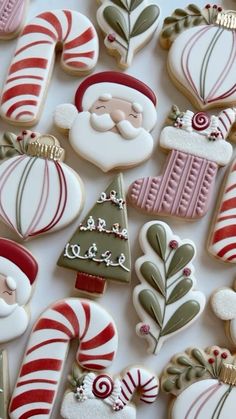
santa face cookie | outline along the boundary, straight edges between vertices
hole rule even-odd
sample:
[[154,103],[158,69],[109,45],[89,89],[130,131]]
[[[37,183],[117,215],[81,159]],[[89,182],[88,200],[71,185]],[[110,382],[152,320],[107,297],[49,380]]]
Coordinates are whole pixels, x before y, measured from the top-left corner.
[[28,306],[32,291],[32,287],[37,276],[38,266],[36,261],[29,251],[20,245],[10,240],[0,238],[0,343],[4,343],[14,339],[22,335],[26,330],[28,326],[30,316]]
[[228,350],[214,346],[204,350],[197,348],[191,349],[174,357],[163,373],[161,382],[163,391],[176,397],[171,404],[169,416],[170,419],[233,419],[235,414],[236,376],[235,355],[232,355]]
[[235,74],[236,70],[235,49],[235,32],[236,28],[235,19],[235,11],[223,11],[221,7],[208,5],[201,9],[197,5],[191,4],[184,10],[180,9],[176,9],[173,14],[165,19],[163,29],[161,33],[161,45],[165,48],[170,49],[168,57],[168,70],[171,78],[176,85],[191,101],[195,107],[202,110],[210,108],[232,106],[236,104],[236,97]]
[[168,225],[159,221],[152,221],[145,224],[141,230],[139,239],[144,255],[136,261],[135,266],[136,272],[141,284],[135,287],[133,295],[134,306],[142,322],[137,325],[136,330],[138,335],[143,338],[147,339],[149,346],[148,350],[150,353],[157,354],[163,345],[164,341],[193,323],[203,311],[205,304],[205,297],[201,292],[193,290],[196,286],[196,280],[194,274],[194,268],[192,262],[196,254],[196,250],[194,244],[188,240],[182,240],[172,232]]
[[236,111],[230,108],[220,112],[218,116],[212,116],[202,112],[193,113],[192,111],[181,112],[177,106],[173,106],[169,118],[170,125],[165,127],[161,133],[160,146],[169,152],[168,158],[164,167],[163,175],[138,179],[131,184],[128,195],[130,203],[136,208],[153,215],[171,216],[189,219],[197,219],[204,216],[207,212],[214,189],[215,180],[219,166],[224,166],[228,164],[232,155],[232,146],[226,140],[235,121]]
[[97,166],[105,172],[119,168],[128,168],[139,164],[149,158],[153,149],[153,139],[150,133],[156,122],[156,96],[145,84],[129,75],[117,72],[102,72],[89,77],[78,88],[75,99],[75,106],[69,104],[59,105],[56,110],[54,120],[57,127],[69,133],[69,140],[76,153]]
[[75,10],[54,10],[44,12],[37,16],[28,24],[24,28],[19,39],[15,53],[12,61],[1,97],[0,112],[1,117],[9,123],[15,125],[27,127],[34,125],[38,122],[44,103],[55,59],[55,52],[58,47],[63,48],[61,60],[61,66],[67,73],[78,76],[82,76],[90,72],[95,66],[97,62],[99,49],[98,39],[96,31],[94,27],[88,18]]
[[6,419],[8,418],[8,414],[7,410],[8,406],[8,367],[7,352],[4,350],[0,350],[0,415],[1,419]]
[[151,404],[157,399],[159,383],[157,378],[153,374],[141,367],[132,367],[124,372],[120,377],[113,378],[109,375],[103,373],[99,375],[92,373],[83,374],[75,363],[72,373],[69,379],[71,390],[67,392],[64,398],[61,409],[61,416],[65,419],[94,419],[96,411],[96,419],[110,419],[111,417],[115,419],[136,419],[136,409],[135,405],[130,403],[136,391],[138,391],[140,400],[145,403]]
[[11,39],[17,36],[21,29],[23,25],[25,15],[27,7],[29,0],[1,0],[0,9],[0,39]]
[[35,237],[42,234],[55,231],[64,227],[74,220],[79,214],[82,208],[84,199],[84,195],[82,181],[75,171],[62,162],[65,154],[58,141],[55,137],[24,130],[19,137],[11,133],[6,133],[4,138],[5,142],[0,147],[0,158],[11,157],[0,165],[0,213],[1,219],[19,235],[24,240]]
[[134,0],[126,1],[120,0],[116,1],[108,0],[99,0],[100,6],[97,13],[97,22],[105,36],[104,43],[110,54],[118,57],[119,64],[122,68],[126,68],[131,65],[135,52],[145,46],[153,36],[157,28],[160,14],[160,10],[158,6],[148,0]]
[[127,212],[124,187],[122,174],[118,174],[109,185],[105,191],[100,194],[94,206],[89,212],[65,247],[57,265],[77,271],[76,288],[81,292],[94,296],[100,296],[105,290],[107,278],[122,283],[129,283],[131,279],[131,260],[128,227]]
[[28,342],[25,354],[9,407],[9,418],[14,419],[19,419],[19,417],[29,417],[40,416],[46,419],[51,417],[59,387],[70,344],[73,339],[77,340],[79,347],[76,356],[76,361],[83,369],[98,371],[103,370],[111,364],[116,354],[118,342],[116,327],[112,318],[101,306],[88,300],[82,300],[75,298],[68,298],[55,303],[44,312],[34,326]]

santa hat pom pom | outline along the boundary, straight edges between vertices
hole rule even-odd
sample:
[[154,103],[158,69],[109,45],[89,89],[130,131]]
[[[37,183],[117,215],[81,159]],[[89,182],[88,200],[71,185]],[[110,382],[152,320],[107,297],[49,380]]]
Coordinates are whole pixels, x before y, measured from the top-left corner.
[[77,116],[78,112],[75,106],[71,104],[62,104],[57,106],[55,111],[54,118],[55,125],[59,128],[63,130],[70,130]]

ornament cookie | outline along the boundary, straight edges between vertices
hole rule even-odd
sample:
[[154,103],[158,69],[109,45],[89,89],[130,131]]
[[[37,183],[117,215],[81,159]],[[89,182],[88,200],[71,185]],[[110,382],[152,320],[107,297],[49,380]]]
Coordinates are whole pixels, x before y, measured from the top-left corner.
[[231,342],[236,346],[236,280],[234,283],[233,289],[225,287],[218,290],[214,292],[211,298],[211,305],[214,312],[217,317],[222,320],[225,321],[225,325],[226,333]]
[[100,6],[97,12],[97,22],[105,36],[104,44],[111,55],[117,56],[118,61],[120,68],[128,68],[132,63],[135,53],[146,45],[153,36],[159,23],[160,11],[159,7],[154,3],[148,0],[132,0],[128,1],[120,0],[99,0]]
[[115,356],[118,344],[117,331],[113,319],[101,306],[91,301],[74,298],[68,298],[55,303],[44,312],[34,326],[28,343],[25,355],[9,407],[9,418],[14,419],[19,419],[20,417],[31,418],[35,416],[39,416],[46,419],[51,417],[59,386],[70,343],[74,339],[78,340],[79,346],[75,360],[85,369],[100,371],[111,364]]
[[111,417],[115,419],[136,419],[136,409],[135,405],[130,403],[136,391],[139,393],[139,399],[143,402],[148,404],[153,403],[156,399],[158,394],[159,382],[157,377],[142,367],[132,367],[124,372],[121,376],[113,378],[107,374],[82,373],[76,364],[75,364],[72,370],[72,374],[69,379],[71,390],[66,393],[64,397],[61,409],[61,416],[65,419],[94,419],[96,414],[96,419],[110,419]]
[[120,168],[126,169],[141,163],[150,157],[153,149],[153,139],[150,133],[156,124],[156,97],[153,91],[145,84],[131,76],[117,72],[102,72],[91,76],[81,83],[76,93],[75,100],[75,105],[67,104],[60,105],[56,108],[54,120],[57,127],[69,133],[69,140],[76,153],[97,166],[105,172]]
[[236,263],[236,193],[236,160],[234,160],[229,171],[227,175],[222,194],[220,200],[220,204],[217,210],[212,226],[210,236],[208,249],[211,254],[217,258],[225,262]]
[[174,357],[167,366],[162,376],[161,385],[163,391],[170,394],[175,397],[170,406],[169,419],[233,419],[236,387],[236,376],[235,355],[232,355],[228,350],[214,346],[204,350],[197,348],[190,349],[185,352]]
[[131,261],[128,228],[127,212],[122,174],[118,174],[110,184],[105,191],[101,193],[92,209],[88,213],[66,246],[58,261],[58,265],[67,268],[78,271],[75,288],[90,295],[98,296],[105,291],[106,280],[109,279],[123,283],[130,283],[131,275]]
[[13,125],[20,125],[26,127],[34,125],[38,122],[45,100],[55,59],[55,52],[57,47],[62,47],[61,67],[68,73],[77,76],[81,76],[93,70],[97,62],[99,49],[97,33],[94,27],[88,18],[75,10],[54,10],[45,12],[37,16],[28,24],[24,28],[19,39],[14,57],[10,66],[8,74],[2,94],[0,108],[0,114],[4,120]]
[[0,415],[1,419],[6,419],[8,418],[8,414],[7,410],[8,406],[8,369],[7,352],[4,350],[0,350]]
[[136,328],[137,334],[141,337],[147,339],[149,347],[147,351],[156,354],[160,351],[164,341],[193,323],[202,312],[205,306],[205,297],[201,292],[195,291],[196,283],[192,262],[196,254],[196,250],[194,244],[189,240],[182,240],[172,232],[168,225],[159,221],[152,221],[145,224],[141,229],[139,238],[141,247],[145,255],[136,260],[135,269],[141,284],[135,287],[133,295],[133,300],[134,306],[141,321]]
[[165,19],[163,29],[161,33],[161,45],[165,48],[170,50],[168,56],[168,69],[170,77],[180,91],[188,97],[196,108],[201,110],[218,107],[234,106],[236,103],[236,94],[235,75],[236,69],[235,50],[236,46],[235,41],[235,32],[236,28],[235,19],[236,11],[225,11],[216,5],[212,6],[209,4],[202,9],[194,4],[190,4],[185,10],[181,9],[176,9],[173,14]]
[[19,244],[8,239],[0,238],[0,343],[4,343],[19,337],[24,334],[28,326],[30,318],[30,314],[28,306],[32,293],[32,288],[34,285],[38,270],[38,264],[30,252]]
[[0,39],[10,39],[14,38],[18,35],[21,30],[23,25],[27,7],[29,0],[1,0],[0,9]]
[[5,142],[0,147],[0,159],[11,157],[0,164],[0,216],[5,223],[10,227],[24,240],[34,237],[41,234],[55,231],[65,227],[77,217],[82,209],[84,198],[83,184],[80,178],[76,172],[68,166],[62,162],[65,154],[57,139],[51,135],[47,134],[41,134],[34,132],[25,130],[18,136],[11,133],[6,133],[4,137]]
[[236,118],[236,110],[230,108],[220,112],[218,116],[211,116],[202,112],[193,113],[192,111],[181,112],[177,106],[173,106],[169,118],[168,125],[161,131],[160,146],[170,152],[162,175],[153,177],[140,178],[131,184],[128,195],[130,203],[136,208],[153,215],[171,216],[189,219],[196,219],[202,217],[207,213],[214,189],[215,180],[219,166],[224,166],[228,164],[232,155],[232,146],[226,141]]

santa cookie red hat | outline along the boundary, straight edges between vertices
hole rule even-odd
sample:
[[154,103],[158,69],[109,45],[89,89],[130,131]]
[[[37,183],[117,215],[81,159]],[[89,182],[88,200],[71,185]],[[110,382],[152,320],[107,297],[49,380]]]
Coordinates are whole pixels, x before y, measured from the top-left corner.
[[147,131],[151,131],[153,129],[156,122],[156,109],[157,101],[155,93],[145,84],[137,79],[129,75],[119,72],[110,71],[106,72],[101,72],[93,75],[87,78],[82,82],[77,90],[75,97],[75,104],[78,111],[89,111],[94,102],[105,95],[129,101],[139,105],[142,110],[143,118],[143,126]]
[[0,238],[0,274],[1,274],[12,279],[11,283],[16,284],[16,297],[18,305],[25,305],[28,301],[31,294],[32,286],[36,278],[38,270],[38,265],[36,261],[30,252],[22,246],[15,242],[4,238]]

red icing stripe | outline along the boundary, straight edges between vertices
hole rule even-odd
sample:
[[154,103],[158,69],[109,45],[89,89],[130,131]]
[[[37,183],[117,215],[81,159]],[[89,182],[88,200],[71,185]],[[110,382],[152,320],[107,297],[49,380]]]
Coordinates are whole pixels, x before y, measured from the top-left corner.
[[[21,36],[24,35],[36,33],[42,33],[42,34],[50,36],[54,41],[56,41],[56,37],[54,33],[45,27],[43,26],[32,24],[28,24],[23,31]],[[28,45],[30,45],[29,43]]]
[[10,99],[14,98],[15,96],[26,95],[32,95],[38,97],[40,93],[41,89],[41,86],[36,84],[20,84],[9,89],[3,94],[2,99],[2,104],[3,104]]
[[[145,387],[149,385],[154,379],[154,377],[152,377],[142,386],[146,386]],[[151,389],[146,390],[148,389],[144,390],[144,391],[148,391]]]
[[23,111],[17,114],[15,119],[17,120],[21,118],[21,116],[29,115],[33,116],[35,114],[33,112],[27,111]]
[[219,229],[214,233],[213,238],[213,243],[215,243],[222,240],[226,238],[232,237],[236,237],[236,225],[230,225]]
[[77,317],[75,313],[71,307],[63,301],[53,308],[53,310],[63,315],[71,324],[74,330],[74,337],[79,336],[79,331],[80,327],[79,326],[79,322]]
[[16,77],[12,77],[8,79],[7,78],[7,83],[14,82],[12,81],[23,79],[29,78],[42,81],[43,79],[44,81],[44,78],[40,76],[35,76],[31,75],[27,74],[29,75],[18,76]]
[[26,45],[26,46],[23,47],[17,50],[15,54],[15,57],[25,50],[32,47],[36,45],[47,44],[48,44],[52,45],[53,43],[52,41],[42,40],[38,41],[36,41]]
[[64,48],[64,50],[66,50],[78,47],[92,40],[94,37],[95,36],[94,31],[92,27],[89,27],[89,28],[76,38],[69,42],[65,43]]
[[86,63],[80,62],[68,61],[70,62],[66,62],[66,65],[73,68],[83,68],[87,67],[87,64]]
[[53,339],[49,340],[45,340],[45,341],[40,343],[29,349],[26,353],[26,355],[28,355],[41,347],[44,346],[51,344],[60,342],[61,343],[66,343],[69,341],[66,339]]
[[87,51],[89,52],[77,53],[66,53],[63,55],[63,59],[66,60],[74,58],[78,58],[82,57],[87,58],[92,58],[90,59],[94,58],[95,53],[93,52],[95,51]]
[[17,383],[16,387],[20,387],[25,385],[37,383],[43,383],[48,384],[57,385],[57,381],[53,380],[41,379],[31,379],[33,380],[22,381]]
[[68,337],[69,339],[73,338],[72,332],[64,325],[58,321],[53,320],[45,318],[43,318],[39,320],[35,327],[33,331],[52,329],[56,331],[59,331],[65,333]]
[[56,31],[57,33],[58,41],[62,41],[63,34],[62,33],[62,26],[60,22],[57,17],[53,13],[49,12],[45,12],[41,14],[38,17],[43,19],[50,23]]
[[9,75],[14,73],[20,70],[27,68],[36,68],[45,69],[47,68],[48,60],[46,59],[34,57],[31,58],[23,59],[11,65],[9,73]]
[[18,418],[21,419],[30,419],[35,416],[43,415],[47,415],[51,412],[50,411],[49,409],[42,409],[38,408],[40,409],[33,409],[23,414]]
[[45,359],[40,359],[33,361],[31,361],[23,365],[20,375],[20,377],[22,377],[28,374],[40,371],[60,371],[62,365],[62,361],[57,359],[53,359],[47,358]]
[[91,315],[90,306],[88,303],[82,303],[82,306],[84,310],[85,318],[85,327],[83,332],[81,336],[80,337],[81,341],[82,341],[84,337],[87,333],[90,322]]
[[28,404],[41,402],[51,404],[53,400],[56,391],[52,390],[37,389],[35,390],[30,390],[23,393],[15,397],[12,402],[10,406],[10,413],[14,411],[23,405],[24,406]]
[[232,243],[226,246],[218,252],[217,256],[222,257],[228,252],[234,249],[236,249],[236,243]]
[[14,111],[20,107],[30,105],[28,106],[33,106],[37,105],[37,101],[33,100],[25,100],[17,102],[10,106],[10,107],[7,112],[7,117],[10,117]]
[[87,364],[86,362],[86,365],[83,366],[87,369],[95,370],[99,371],[100,370],[104,370],[104,366],[99,365],[90,363]]
[[115,333],[113,325],[111,323],[101,331],[98,335],[89,340],[84,342],[82,341],[80,346],[81,350],[90,350],[98,347],[106,343],[114,337]]
[[217,219],[217,222],[223,221],[227,220],[234,219],[236,218],[236,215],[229,215],[227,216],[223,216]]
[[236,208],[236,197],[234,198],[232,198],[227,200],[223,202],[221,208],[221,212],[226,211],[230,209]]
[[114,356],[114,352],[109,353],[104,355],[91,355],[80,353],[79,354],[79,362],[82,363],[85,361],[94,360],[113,360]]

